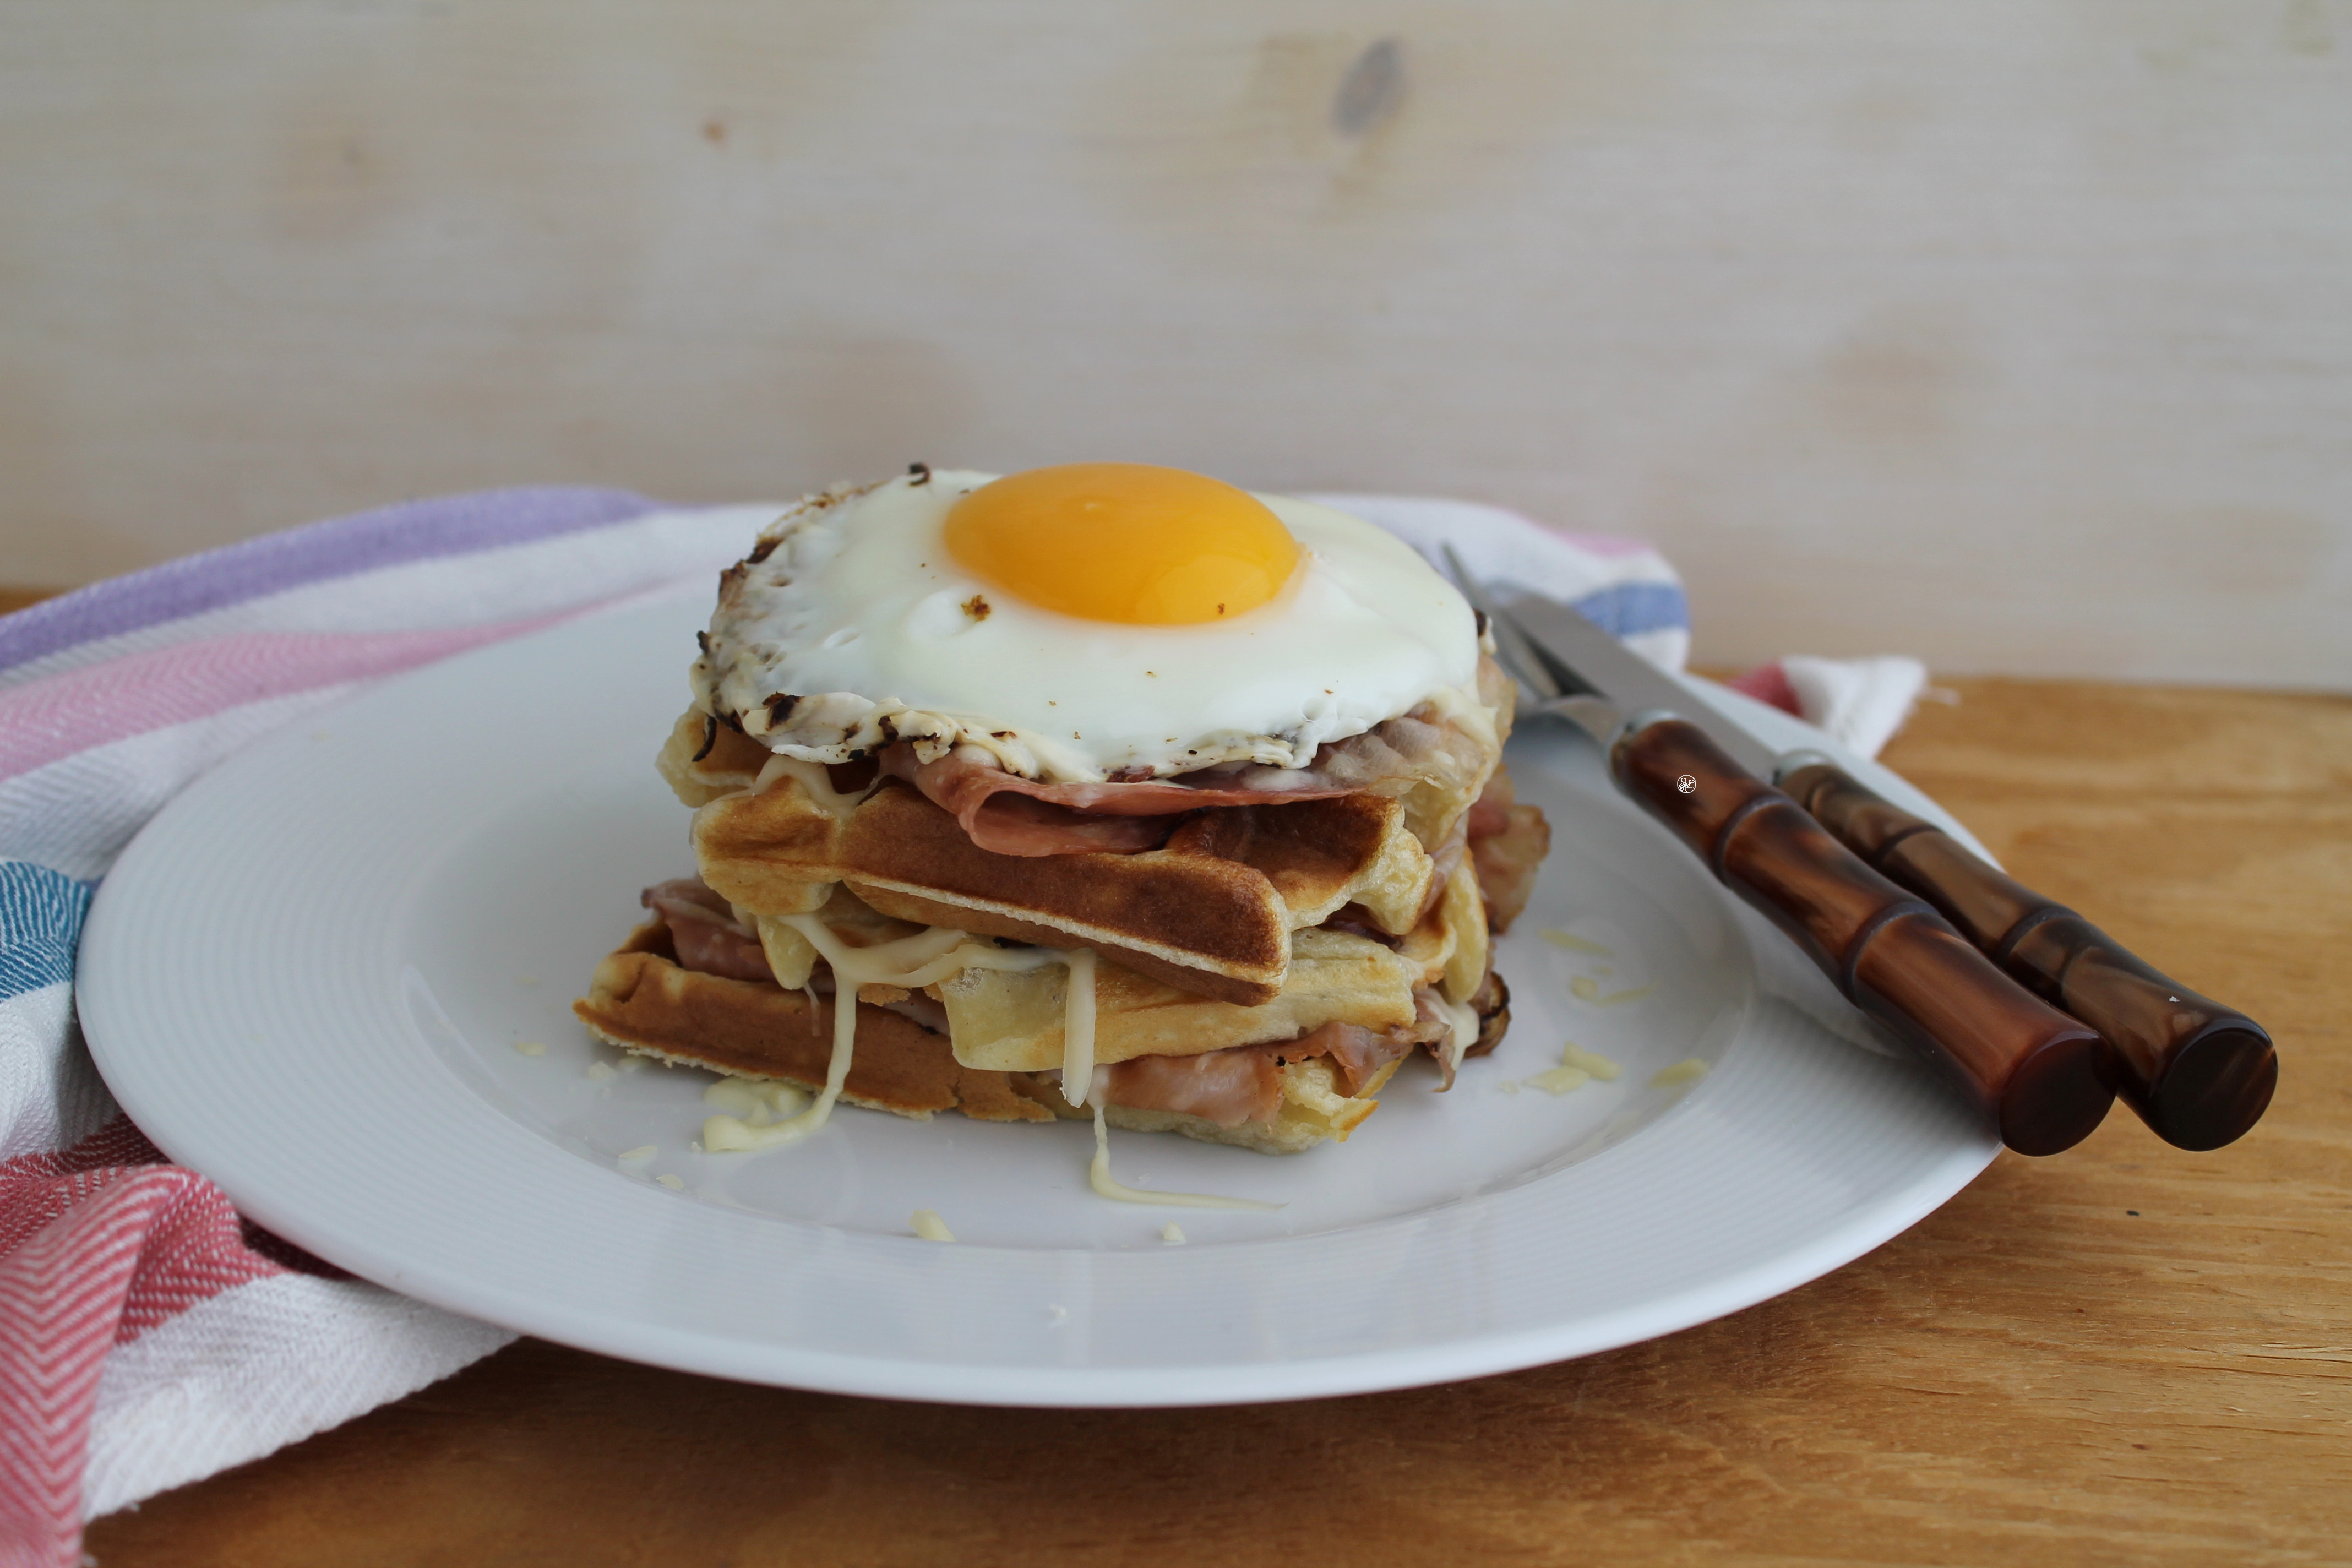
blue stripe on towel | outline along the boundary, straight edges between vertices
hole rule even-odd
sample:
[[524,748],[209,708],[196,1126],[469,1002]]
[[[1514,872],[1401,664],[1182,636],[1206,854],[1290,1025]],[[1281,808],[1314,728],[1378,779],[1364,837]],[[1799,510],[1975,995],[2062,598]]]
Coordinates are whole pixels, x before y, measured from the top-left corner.
[[1690,624],[1686,595],[1680,585],[1668,583],[1633,582],[1616,584],[1574,602],[1573,607],[1602,628],[1620,637],[1668,629],[1686,630]]
[[0,1001],[72,979],[76,942],[93,888],[43,867],[22,861],[0,861]]

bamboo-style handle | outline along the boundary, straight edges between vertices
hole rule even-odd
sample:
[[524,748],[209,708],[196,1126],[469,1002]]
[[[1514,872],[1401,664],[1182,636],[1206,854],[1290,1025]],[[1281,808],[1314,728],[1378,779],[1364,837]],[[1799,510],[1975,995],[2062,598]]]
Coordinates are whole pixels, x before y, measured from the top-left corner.
[[2208,1150],[2226,1145],[2247,1131],[2265,1110],[2275,1088],[2278,1063],[2273,1041],[2254,1020],[2178,984],[2138,959],[2075,912],[2014,881],[1937,827],[1884,800],[1833,765],[1820,762],[1797,768],[1783,780],[1787,792],[1867,863],[1936,906],[1969,941],[2019,983],[2095,1028],[2110,1044],[2120,1095],[2166,1142],[2189,1150]]
[[1611,771],[1622,789],[1705,858],[1718,879],[1787,931],[1856,1006],[1919,1049],[1955,1068],[1979,1103],[1996,1114],[2004,1143],[2024,1154],[2047,1154],[2073,1146],[2098,1125],[2116,1097],[2100,1037],[2011,982],[1936,911],[1858,859],[1784,794],[1745,772],[1691,723],[1661,717],[1629,728],[1612,746]]

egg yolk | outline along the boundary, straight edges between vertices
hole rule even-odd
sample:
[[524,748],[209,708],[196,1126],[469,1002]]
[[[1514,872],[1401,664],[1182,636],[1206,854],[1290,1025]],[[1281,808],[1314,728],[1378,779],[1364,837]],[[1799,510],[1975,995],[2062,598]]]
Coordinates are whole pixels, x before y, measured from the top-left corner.
[[992,584],[1037,606],[1087,619],[1138,625],[1182,625],[1212,622],[1238,616],[1274,598],[1298,566],[1300,549],[1276,514],[1245,491],[1205,476],[1164,467],[1121,463],[1082,463],[1036,468],[998,479],[956,501],[945,521],[945,543],[959,563]]

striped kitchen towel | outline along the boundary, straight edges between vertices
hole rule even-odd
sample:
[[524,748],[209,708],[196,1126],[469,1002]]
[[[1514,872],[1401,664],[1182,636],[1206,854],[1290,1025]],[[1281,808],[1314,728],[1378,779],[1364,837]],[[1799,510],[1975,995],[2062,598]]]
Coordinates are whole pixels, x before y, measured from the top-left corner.
[[[693,578],[708,579],[739,554],[770,508],[672,510],[623,491],[533,488],[419,501],[266,537],[99,584],[0,619],[0,1562],[46,1565],[76,1562],[81,1521],[259,1456],[446,1376],[512,1337],[352,1279],[242,1222],[226,1196],[199,1173],[172,1166],[119,1112],[79,1040],[71,995],[75,943],[92,888],[143,823],[190,781],[256,738],[404,669]],[[1370,496],[1348,502],[1419,544],[1448,538],[1481,570],[1576,602],[1662,663],[1679,665],[1688,640],[1681,589],[1663,558],[1632,542],[1559,534],[1493,508]]]
[[71,990],[74,947],[92,888],[131,837],[175,792],[255,738],[391,674],[720,566],[735,557],[760,513],[669,510],[622,491],[540,489],[416,502],[259,539],[90,587],[0,619],[0,1563],[75,1563],[81,1521],[261,1455],[445,1376],[512,1337],[352,1279],[243,1224],[225,1194],[195,1173],[173,1167],[118,1112],[77,1033]]
[[1570,605],[1652,661],[1673,670],[1685,667],[1690,642],[1688,605],[1679,577],[1663,554],[1636,540],[1537,527],[1514,511],[1459,500],[1353,494],[1323,494],[1310,498],[1374,521],[1409,542],[1442,572],[1445,569],[1439,546],[1450,543],[1473,574],[1490,585],[1524,589]]
[[[1371,520],[1407,541],[1442,571],[1441,544],[1451,543],[1472,573],[1488,584],[1522,588],[1567,603],[1654,662],[1671,670],[1684,668],[1690,644],[1688,604],[1672,565],[1653,547],[1637,540],[1534,527],[1513,511],[1457,500],[1334,493],[1313,498]],[[1874,756],[1903,725],[1927,685],[1927,668],[1916,659],[1897,655],[1839,660],[1794,654],[1756,668],[1727,683],[1733,689],[1808,721],[1864,756]]]

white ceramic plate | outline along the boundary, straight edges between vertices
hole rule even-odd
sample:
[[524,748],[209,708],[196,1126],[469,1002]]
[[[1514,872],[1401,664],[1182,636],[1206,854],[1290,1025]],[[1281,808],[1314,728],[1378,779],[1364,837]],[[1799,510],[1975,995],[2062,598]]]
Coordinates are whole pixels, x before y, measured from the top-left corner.
[[[1162,1136],[1113,1134],[1114,1170],[1133,1185],[1244,1194],[1286,1205],[1272,1214],[1142,1208],[1100,1200],[1087,1187],[1088,1128],[904,1120],[847,1109],[803,1145],[749,1156],[694,1153],[709,1074],[656,1068],[615,1073],[567,1010],[593,964],[637,921],[640,887],[691,869],[683,812],[650,764],[685,696],[683,673],[704,594],[578,621],[414,673],[246,752],[177,798],[135,841],[100,889],[80,952],[79,1010],[101,1071],[132,1118],[173,1158],[211,1176],[257,1221],[359,1275],[441,1306],[587,1349],[698,1372],[839,1392],[979,1403],[1098,1405],[1205,1404],[1340,1394],[1487,1373],[1611,1348],[1719,1316],[1812,1279],[1897,1234],[1964,1186],[1993,1155],[1995,1140],[1921,1065],[1868,1053],[1834,1037],[1793,952],[1604,782],[1593,747],[1549,721],[1528,727],[1510,752],[1520,794],[1549,812],[1556,839],[1533,906],[1499,949],[1516,1004],[1510,1037],[1446,1095],[1413,1063],[1352,1141],[1283,1160]],[[1622,1063],[1622,1077],[1559,1096],[1512,1085],[1555,1064],[1567,1039]],[[1885,771],[1848,756],[1847,767],[1916,808],[1949,819]],[[1818,733],[1750,705],[1776,742],[1822,744]],[[1694,1086],[1653,1087],[1654,1074],[1691,1058],[1713,1066]],[[940,1211],[961,1244],[914,1240],[915,1209]],[[1609,949],[1608,960],[1545,940],[1546,929]]]

